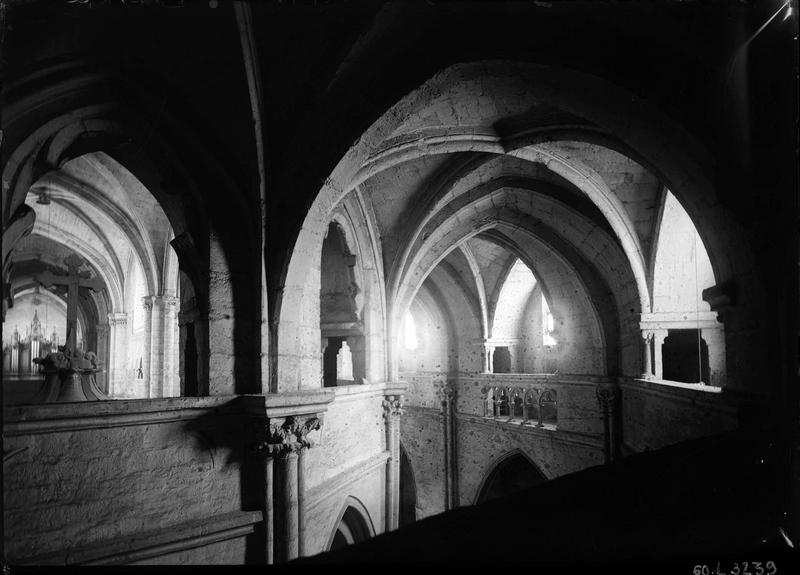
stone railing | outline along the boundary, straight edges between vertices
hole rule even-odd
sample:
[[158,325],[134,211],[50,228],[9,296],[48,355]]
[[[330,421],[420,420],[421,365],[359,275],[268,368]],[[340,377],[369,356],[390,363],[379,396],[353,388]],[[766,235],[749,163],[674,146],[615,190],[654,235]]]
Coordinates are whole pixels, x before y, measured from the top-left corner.
[[465,414],[518,422],[547,429],[556,429],[586,434],[601,435],[605,432],[605,408],[598,391],[615,386],[611,378],[577,375],[537,374],[461,374],[450,380],[456,389],[456,412]]

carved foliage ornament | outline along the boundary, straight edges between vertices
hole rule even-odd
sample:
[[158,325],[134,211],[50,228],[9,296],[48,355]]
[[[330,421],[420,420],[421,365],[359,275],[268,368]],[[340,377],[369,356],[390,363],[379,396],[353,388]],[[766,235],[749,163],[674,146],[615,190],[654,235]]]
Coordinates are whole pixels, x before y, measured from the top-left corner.
[[400,395],[390,395],[385,398],[382,403],[385,418],[398,417],[406,412],[403,408],[404,396]]
[[322,422],[318,417],[313,416],[301,421],[298,417],[290,416],[282,420],[268,420],[263,428],[264,436],[253,445],[253,451],[275,457],[282,457],[312,446],[313,442],[307,435],[312,431],[319,430]]

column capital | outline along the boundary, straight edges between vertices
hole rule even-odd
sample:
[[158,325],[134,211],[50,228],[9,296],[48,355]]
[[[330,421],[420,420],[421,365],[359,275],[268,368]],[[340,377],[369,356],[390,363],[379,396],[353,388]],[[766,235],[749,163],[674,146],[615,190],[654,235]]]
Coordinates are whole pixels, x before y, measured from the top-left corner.
[[619,399],[620,395],[620,388],[616,385],[602,384],[598,384],[595,389],[596,396],[598,403],[603,410],[612,408]]
[[271,457],[281,458],[298,452],[306,448],[310,448],[314,443],[309,434],[313,431],[320,430],[322,423],[322,418],[315,415],[311,415],[304,418],[293,416],[282,418],[265,419],[259,426],[258,433],[259,437],[253,446],[255,452]]
[[177,310],[180,302],[178,297],[170,295],[163,295],[153,299],[158,299],[166,311],[173,311]]
[[403,407],[404,403],[404,396],[400,394],[386,395],[382,402],[382,406],[384,411],[384,418],[388,420],[398,417],[406,413]]
[[434,383],[436,396],[445,407],[448,406],[454,402],[457,396],[457,390],[453,383],[448,381],[439,381]]
[[669,329],[650,329],[656,342],[661,342],[662,344],[664,340],[668,335]]
[[127,313],[121,312],[108,313],[109,326],[123,326],[127,324],[127,320],[128,316]]
[[150,311],[152,310],[155,298],[154,296],[146,296],[142,297],[142,304],[145,311]]

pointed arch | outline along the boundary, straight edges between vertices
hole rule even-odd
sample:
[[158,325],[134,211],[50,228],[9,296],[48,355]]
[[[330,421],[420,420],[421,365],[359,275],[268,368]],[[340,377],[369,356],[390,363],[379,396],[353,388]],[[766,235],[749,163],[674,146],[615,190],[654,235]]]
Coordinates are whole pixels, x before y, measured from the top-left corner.
[[474,504],[479,504],[503,495],[508,495],[519,490],[534,486],[547,481],[547,477],[527,454],[520,449],[513,449],[497,458],[490,463],[476,492]]
[[368,510],[360,500],[352,496],[347,496],[340,510],[334,523],[334,527],[329,536],[325,548],[326,552],[340,547],[343,543],[347,545],[364,541],[375,536],[376,532]]

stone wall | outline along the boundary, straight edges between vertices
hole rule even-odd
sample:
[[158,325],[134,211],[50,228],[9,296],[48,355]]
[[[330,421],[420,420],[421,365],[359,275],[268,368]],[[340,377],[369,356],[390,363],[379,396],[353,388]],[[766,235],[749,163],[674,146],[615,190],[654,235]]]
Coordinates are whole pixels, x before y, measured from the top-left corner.
[[622,440],[626,448],[636,452],[655,449],[688,439],[715,434],[738,427],[736,402],[727,396],[718,388],[703,385],[657,382],[642,380],[627,380],[621,384],[622,396]]
[[460,506],[474,504],[485,480],[501,459],[513,452],[520,452],[527,456],[541,471],[549,479],[603,463],[602,439],[597,437],[584,437],[558,430],[542,429],[494,420],[459,414],[456,424],[458,441],[457,448],[459,499]]
[[[598,378],[584,377],[563,378],[528,374],[462,374],[450,378],[449,384],[456,392],[454,425],[454,482],[457,487],[456,504],[473,505],[484,480],[501,459],[513,452],[522,452],[550,478],[604,463],[603,441],[604,433],[602,414],[595,395]],[[408,384],[406,413],[401,420],[401,443],[408,454],[417,491],[417,518],[426,517],[446,510],[447,477],[446,466],[445,423],[440,396],[436,392],[446,381],[442,373],[405,373],[403,379]],[[493,386],[526,389],[530,388],[555,389],[558,399],[558,424],[554,427],[541,428],[509,417],[484,417],[486,390]]]
[[436,393],[437,385],[443,384],[447,379],[446,374],[438,372],[402,372],[400,375],[401,381],[405,382],[407,386],[406,395],[406,404],[418,407],[437,409],[439,408],[440,401]]
[[388,454],[379,453],[373,456],[354,461],[348,469],[342,471],[337,477],[310,491],[306,515],[306,547],[308,555],[314,555],[328,550],[345,509],[355,500],[364,508],[369,516],[363,518],[373,534],[381,534],[385,529],[385,508],[386,462]]
[[4,515],[6,555],[11,562],[50,564],[81,562],[112,563],[151,559],[142,555],[142,549],[161,546],[159,554],[178,553],[182,562],[203,563],[213,559],[208,553],[187,550],[213,542],[216,550],[225,561],[244,562],[245,539],[261,519],[260,511],[245,512],[241,509],[259,510],[258,486],[244,462],[245,440],[250,435],[243,432],[243,398],[219,397],[215,398],[183,398],[33,406],[5,410],[4,447],[8,453],[4,465]]
[[311,448],[306,457],[307,485],[312,490],[349,469],[358,462],[383,453],[386,448],[385,425],[382,404],[385,384],[367,384],[365,385],[353,385],[331,388],[335,394],[335,398],[324,415],[324,420],[317,445]]
[[[458,488],[457,504],[462,506],[474,503],[485,480],[500,461],[512,453],[522,453],[536,465],[546,477],[552,478],[604,463],[604,416],[596,395],[597,385],[613,385],[607,378],[524,374],[462,374],[449,378],[449,384],[456,392],[454,427],[455,440],[455,482]],[[654,449],[688,439],[715,434],[737,427],[736,401],[710,386],[623,379],[620,384],[621,405],[619,425],[624,452],[636,452]],[[417,518],[445,511],[447,487],[445,425],[441,398],[436,393],[446,381],[444,373],[405,373],[402,378],[407,384],[407,414],[402,418],[401,441],[408,454],[417,490]],[[526,390],[531,388],[557,391],[557,425],[542,428],[518,418],[486,416],[486,391],[492,387]]]
[[424,372],[435,371],[446,372],[448,368],[448,355],[456,352],[455,347],[451,344],[448,332],[446,319],[437,305],[431,301],[429,292],[423,288],[411,306],[409,314],[413,319],[417,340],[417,346],[413,349],[409,349],[406,344],[406,328],[404,324],[398,355],[399,369],[401,373],[408,371]]
[[375,535],[385,531],[386,479],[387,460],[390,456],[383,405],[386,383],[330,387],[336,396],[328,406],[318,440],[305,456],[306,488],[306,554],[311,555],[326,551],[346,507],[354,500],[360,505],[359,513],[366,511],[365,521]]
[[[130,400],[8,408],[5,412],[4,518],[6,551],[10,561],[23,564],[189,564],[262,562],[265,551],[263,515],[266,483],[264,463],[250,451],[256,441],[256,428],[268,418],[280,418],[303,410],[320,413],[322,428],[309,436],[313,446],[301,450],[298,461],[303,478],[305,555],[326,551],[346,507],[356,506],[374,535],[386,530],[390,461],[399,461],[399,453],[389,440],[384,399],[400,390],[378,383],[283,395]],[[275,491],[275,539],[283,536],[283,498]],[[275,458],[273,477],[284,476],[285,459]]]
[[406,415],[401,416],[401,426],[400,441],[408,456],[416,488],[416,516],[417,520],[446,511],[445,451],[443,429],[443,417],[439,409],[406,406]]

